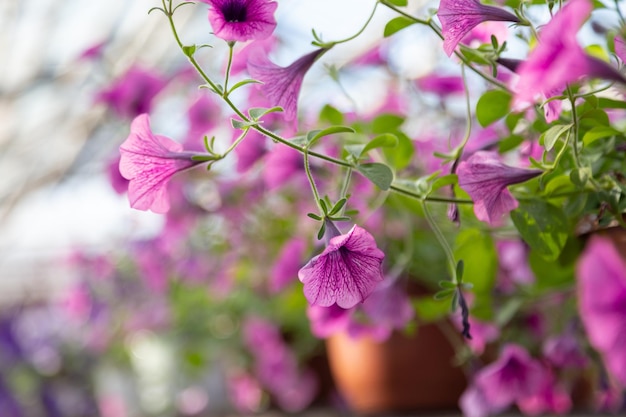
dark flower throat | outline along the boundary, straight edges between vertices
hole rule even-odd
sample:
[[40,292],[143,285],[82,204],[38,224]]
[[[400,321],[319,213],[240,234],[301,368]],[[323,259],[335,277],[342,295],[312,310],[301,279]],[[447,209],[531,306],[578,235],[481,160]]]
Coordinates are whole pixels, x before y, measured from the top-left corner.
[[247,7],[246,3],[240,0],[232,0],[225,3],[222,9],[223,15],[226,21],[231,22],[245,22],[247,17]]

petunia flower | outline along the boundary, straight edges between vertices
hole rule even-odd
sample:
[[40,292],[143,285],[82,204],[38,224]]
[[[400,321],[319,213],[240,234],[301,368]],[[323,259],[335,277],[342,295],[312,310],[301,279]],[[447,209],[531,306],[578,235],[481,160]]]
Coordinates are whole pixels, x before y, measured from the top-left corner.
[[114,81],[111,85],[97,93],[96,98],[96,102],[103,102],[113,109],[120,117],[133,117],[150,111],[154,97],[164,88],[167,82],[162,76],[152,71],[137,66],[133,66],[126,71],[123,75]]
[[505,214],[516,208],[519,203],[507,189],[507,186],[523,182],[540,175],[543,171],[537,170],[517,168],[508,166],[501,162],[495,152],[479,151],[470,156],[467,160],[460,163],[457,169],[458,181],[460,187],[467,192],[474,202],[474,213],[479,220],[494,224]]
[[532,395],[518,399],[517,404],[520,410],[525,415],[534,416],[550,414],[553,415],[565,415],[572,409],[572,401],[567,391],[562,384],[557,381],[555,375],[550,371],[545,368],[543,380],[538,384],[540,388],[538,392]]
[[120,147],[121,160],[119,164],[120,174],[129,181],[128,195],[131,207],[141,210],[150,210],[156,213],[166,213],[170,207],[167,195],[167,185],[171,177],[177,173],[195,166],[203,162],[191,159],[198,153],[183,150],[183,146],[166,137],[153,134],[150,127],[148,114],[141,114],[132,121],[130,135]]
[[303,257],[306,247],[306,242],[300,238],[293,238],[284,245],[270,272],[269,281],[269,289],[271,293],[279,293],[296,279],[299,270],[303,263]]
[[578,307],[583,324],[591,345],[601,354],[607,369],[621,385],[626,386],[626,264],[611,241],[607,238],[598,236],[592,236],[578,262],[576,271],[579,302]]
[[324,251],[310,260],[298,273],[298,277],[304,285],[304,294],[310,304],[326,307],[336,304],[343,308],[350,308],[363,301],[371,294],[378,282],[383,280],[382,263],[385,254],[377,248],[374,238],[364,229],[355,225],[347,234],[341,234],[331,221],[327,221],[327,231],[328,243]]
[[497,360],[481,369],[474,378],[474,385],[482,394],[485,401],[491,410],[502,410],[516,402],[539,393],[545,376],[545,370],[538,361],[532,358],[523,347],[513,344],[507,344]]
[[278,5],[276,2],[267,0],[200,0],[211,6],[209,10],[209,21],[216,36],[227,41],[237,41],[260,40],[268,38],[273,32],[276,26],[276,21],[274,15],[276,9]]
[[517,72],[520,76],[516,89],[513,106],[519,106],[523,103],[533,102],[537,96],[552,94],[562,91],[568,83],[574,82],[584,77],[592,77],[606,79],[621,82],[626,82],[623,76],[614,68],[606,62],[586,54],[576,39],[576,34],[582,25],[589,16],[593,8],[591,1],[587,0],[570,0],[543,28],[539,34],[537,47],[529,54],[528,59],[521,63]]
[[416,80],[416,83],[419,89],[423,91],[432,93],[444,98],[451,95],[459,94],[463,94],[464,88],[463,79],[459,76],[445,76],[432,73]]
[[260,89],[272,104],[283,108],[284,112],[285,120],[292,121],[296,119],[297,115],[297,102],[303,80],[306,73],[316,60],[329,49],[320,48],[301,57],[286,67],[281,67],[273,63],[268,59],[266,54],[258,50],[251,54],[248,63],[248,71],[251,77],[263,82]]
[[500,21],[519,22],[519,19],[513,14],[503,9],[496,7],[482,4],[476,0],[441,0],[437,14],[442,26],[442,33],[444,37],[444,50],[448,56],[451,56],[459,42],[475,27],[479,24],[486,21]]
[[626,62],[626,40],[623,35],[619,34],[614,37],[614,45],[615,53],[620,60],[624,63]]

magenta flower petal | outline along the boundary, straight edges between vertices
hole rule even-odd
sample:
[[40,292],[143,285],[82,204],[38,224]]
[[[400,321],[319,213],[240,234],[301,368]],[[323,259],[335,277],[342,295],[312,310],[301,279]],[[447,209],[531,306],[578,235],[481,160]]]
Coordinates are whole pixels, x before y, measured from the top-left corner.
[[273,32],[276,26],[276,21],[274,15],[276,9],[278,5],[276,2],[267,0],[200,0],[210,5],[209,16],[209,21],[216,36],[227,41],[237,41],[260,40],[268,38]]
[[274,265],[271,270],[269,280],[269,290],[273,293],[277,293],[281,291],[294,281],[295,281],[299,270],[303,263],[303,258],[306,247],[306,242],[300,238],[293,238],[284,245]]
[[614,45],[615,53],[620,59],[623,63],[626,62],[626,41],[623,36],[619,35],[618,35],[614,37]]
[[303,56],[295,61],[287,67],[281,67],[273,63],[267,58],[266,54],[261,51],[251,54],[248,64],[248,71],[253,78],[263,82],[261,90],[271,103],[284,109],[285,120],[290,121],[295,120],[297,115],[297,102],[303,80],[306,73],[320,55],[328,49],[318,49]]
[[350,308],[366,299],[374,289],[377,283],[383,279],[382,264],[384,253],[376,247],[375,239],[364,229],[355,225],[348,233],[331,238],[323,253],[313,258],[299,271],[298,276],[300,280],[304,285],[304,294],[311,305],[316,305],[327,307],[335,303],[342,308]]
[[476,0],[441,0],[437,14],[442,26],[442,31],[444,38],[444,50],[448,56],[451,56],[459,42],[476,26],[482,22],[489,21],[502,21],[519,22],[519,19],[513,14],[503,9],[497,7],[484,5]]
[[134,117],[140,114],[149,113],[154,98],[165,86],[167,82],[163,77],[151,71],[136,66],[135,65],[109,86],[99,92],[96,96],[96,101],[105,103],[109,106],[121,117]]
[[588,0],[570,0],[539,33],[538,45],[529,55],[528,59],[520,64],[518,72],[520,77],[517,85],[514,106],[524,103],[532,102],[539,96],[562,91],[567,84],[576,81],[585,76],[607,79],[621,82],[625,82],[623,76],[614,68],[605,62],[587,55],[577,42],[576,35],[581,26],[589,16],[593,8],[592,3]]
[[183,151],[183,146],[164,136],[155,135],[151,132],[148,114],[143,114],[136,117],[132,122],[130,135],[120,147],[121,160],[119,164],[120,174],[129,181],[128,197],[132,207],[141,210],[150,210],[156,213],[166,213],[170,207],[167,195],[167,184],[172,176],[178,172],[194,166],[201,162],[191,160],[195,153]]
[[476,386],[482,393],[487,404],[493,409],[503,409],[521,399],[538,394],[545,376],[543,368],[538,361],[532,359],[525,349],[518,345],[510,344],[505,346],[498,360],[483,368],[476,374],[474,382]]
[[460,163],[457,170],[459,181],[459,186],[468,193],[474,202],[474,212],[479,220],[494,224],[504,215],[517,207],[519,203],[506,188],[507,186],[523,182],[541,174],[543,171],[511,167],[503,164],[494,152],[479,151],[470,156],[467,160]]
[[602,354],[608,370],[622,385],[626,385],[626,264],[609,239],[595,236],[590,239],[577,265],[577,273],[580,316],[592,346]]

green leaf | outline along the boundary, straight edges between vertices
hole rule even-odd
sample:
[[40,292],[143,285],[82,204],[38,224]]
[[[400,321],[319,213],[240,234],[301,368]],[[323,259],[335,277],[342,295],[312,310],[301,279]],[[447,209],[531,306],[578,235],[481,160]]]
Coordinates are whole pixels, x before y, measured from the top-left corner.
[[457,289],[444,289],[437,292],[433,295],[434,300],[443,300],[449,298],[453,295],[456,290]]
[[626,101],[610,99],[608,98],[600,97],[598,100],[598,106],[601,108],[607,108],[618,109],[616,108],[622,109],[626,109]]
[[511,95],[506,92],[498,90],[491,90],[493,91],[488,91],[481,96],[476,106],[476,116],[481,126],[485,127],[506,116],[509,112],[509,108],[511,100]]
[[582,167],[584,168],[575,169],[571,171],[570,176],[571,182],[580,188],[585,186],[588,180],[592,176],[592,172],[590,167]]
[[372,122],[372,132],[376,134],[381,134],[391,132],[399,129],[404,122],[405,118],[398,115],[392,114],[381,114],[375,118]]
[[389,133],[385,133],[374,138],[369,142],[365,146],[362,151],[362,155],[370,150],[383,147],[390,148],[396,147],[398,144],[398,140],[397,136]]
[[513,134],[501,140],[498,143],[498,151],[501,153],[505,153],[514,149],[518,147],[525,139],[523,136]]
[[461,258],[457,263],[456,268],[456,278],[458,282],[462,282],[463,275],[464,271],[464,262]]
[[186,56],[191,57],[193,56],[196,50],[196,46],[194,45],[190,45],[192,46],[183,46],[182,49],[183,52]]
[[450,185],[456,184],[458,182],[458,178],[456,174],[449,174],[437,178],[432,184],[431,188],[431,192],[439,189],[445,186]]
[[345,205],[347,201],[348,200],[344,197],[345,198],[340,199],[332,208],[329,213],[331,216],[339,212]]
[[388,37],[403,29],[416,23],[414,20],[404,17],[396,17],[387,23],[384,29],[384,37]]
[[588,145],[596,141],[596,140],[621,134],[621,132],[609,126],[595,126],[586,132],[583,137],[583,141],[584,145]]
[[400,170],[406,168],[411,163],[415,150],[413,143],[409,137],[400,131],[396,131],[395,134],[398,140],[398,145],[394,148],[384,148],[383,152],[388,163],[396,169],[394,170]]
[[448,289],[455,289],[457,286],[454,282],[442,280],[438,282],[438,283],[441,288]]
[[321,109],[319,116],[320,121],[325,121],[333,125],[340,125],[344,123],[344,118],[343,113],[338,110],[332,106],[327,104]]
[[393,173],[391,169],[386,165],[381,163],[365,163],[357,166],[357,170],[363,175],[376,185],[382,190],[388,190],[393,180]]
[[338,133],[353,133],[355,132],[353,128],[346,126],[333,126],[320,130],[313,130],[307,133],[307,138],[308,146],[311,147],[315,144],[316,141],[323,137]]
[[558,258],[567,240],[569,229],[569,225],[563,210],[553,205],[541,200],[534,200],[531,202],[521,202],[519,208],[511,212],[511,217],[513,222],[523,239],[530,247],[547,260],[553,260]]
[[237,89],[243,86],[254,83],[259,84],[263,84],[260,81],[252,79],[245,79],[243,80],[238,82],[231,87],[229,93],[231,93]]
[[277,106],[276,107],[268,108],[250,108],[248,111],[249,116],[253,119],[256,120],[260,119],[262,117],[267,114],[274,112],[282,112],[284,108]]
[[385,0],[385,2],[396,6],[403,7],[408,5],[408,0]]
[[315,220],[320,221],[323,219],[318,215],[313,213],[307,213],[307,216]]
[[556,125],[551,127],[540,136],[539,142],[542,143],[546,151],[550,151],[554,146],[558,139],[572,127],[572,123],[567,125]]
[[322,222],[319,230],[317,235],[317,239],[320,240],[323,238],[325,232],[326,226],[326,222]]
[[249,128],[249,127],[257,124],[257,122],[256,121],[246,122],[239,120],[235,119],[231,119],[231,123],[232,127],[236,129],[245,130]]
[[416,313],[420,320],[420,322],[434,322],[448,315],[450,306],[449,302],[446,300],[436,300],[432,297],[427,297],[419,298],[413,301],[413,305],[415,309]]

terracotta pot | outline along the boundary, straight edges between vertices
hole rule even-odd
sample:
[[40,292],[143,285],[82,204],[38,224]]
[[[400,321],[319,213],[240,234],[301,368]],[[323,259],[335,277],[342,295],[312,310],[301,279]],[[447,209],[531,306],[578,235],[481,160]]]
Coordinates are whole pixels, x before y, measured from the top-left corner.
[[453,366],[454,350],[436,325],[421,325],[413,338],[396,332],[387,342],[376,342],[369,338],[353,339],[344,334],[338,334],[328,339],[326,344],[330,367],[337,388],[353,411],[364,414],[383,413],[397,411],[456,410],[458,400],[466,385],[466,380],[461,368]]

